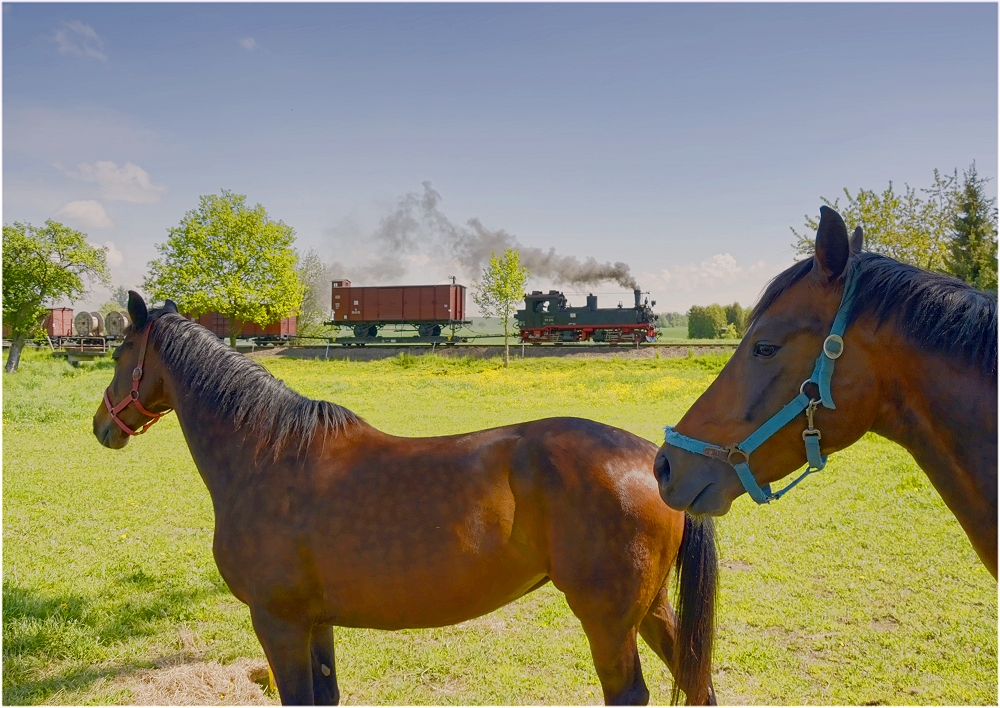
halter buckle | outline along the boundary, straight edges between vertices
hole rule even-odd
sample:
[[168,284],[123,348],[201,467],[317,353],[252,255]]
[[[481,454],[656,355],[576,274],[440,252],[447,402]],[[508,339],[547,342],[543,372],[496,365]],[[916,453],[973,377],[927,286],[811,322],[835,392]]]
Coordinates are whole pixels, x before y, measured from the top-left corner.
[[823,344],[823,351],[826,356],[832,360],[835,360],[841,356],[844,350],[844,342],[841,336],[834,334],[830,334],[825,340]]
[[143,375],[143,371],[141,367],[137,366],[132,373],[132,381],[136,382],[140,381]]

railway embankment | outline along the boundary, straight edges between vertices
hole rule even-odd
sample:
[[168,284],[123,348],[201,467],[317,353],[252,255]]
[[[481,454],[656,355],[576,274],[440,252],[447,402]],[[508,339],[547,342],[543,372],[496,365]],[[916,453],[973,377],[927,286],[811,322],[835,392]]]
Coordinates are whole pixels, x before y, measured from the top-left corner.
[[[371,345],[363,347],[345,347],[334,344],[329,346],[257,348],[253,349],[240,347],[241,351],[255,358],[275,357],[309,359],[335,359],[357,361],[370,361],[396,357],[403,353],[412,356],[435,354],[443,356],[465,356],[485,359],[502,356],[504,347],[500,345],[476,345],[462,344],[439,346],[399,346]],[[630,346],[567,345],[553,346],[511,345],[511,358],[562,357],[587,358],[617,358],[624,359],[680,357],[730,353],[736,349],[736,343],[713,345],[645,344],[637,348]]]

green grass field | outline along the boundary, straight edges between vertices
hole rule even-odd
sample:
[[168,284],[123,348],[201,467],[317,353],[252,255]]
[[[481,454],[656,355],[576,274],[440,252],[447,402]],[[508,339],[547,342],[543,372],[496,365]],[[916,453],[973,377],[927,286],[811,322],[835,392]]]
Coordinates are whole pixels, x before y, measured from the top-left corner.
[[[106,450],[92,437],[91,418],[112,375],[107,361],[76,370],[39,352],[28,351],[19,373],[3,376],[3,703],[8,704],[81,704],[129,702],[128,677],[171,658],[227,662],[263,656],[245,608],[229,594],[211,559],[212,506],[172,415],[121,451]],[[715,674],[721,704],[997,704],[997,586],[925,477],[902,448],[869,434],[777,504],[759,508],[743,496],[718,524],[722,567]],[[388,433],[417,436],[456,433],[553,415],[589,416],[659,442],[664,424],[674,423],[717,374],[725,358],[607,360],[542,358],[513,361],[509,371],[490,361],[405,356],[376,362],[267,360],[271,371],[301,393],[342,403]],[[498,611],[455,627],[409,632],[337,629],[337,670],[345,704],[599,704],[601,694],[584,635],[560,593],[550,585]],[[669,702],[670,674],[643,644],[640,653],[654,703]]]

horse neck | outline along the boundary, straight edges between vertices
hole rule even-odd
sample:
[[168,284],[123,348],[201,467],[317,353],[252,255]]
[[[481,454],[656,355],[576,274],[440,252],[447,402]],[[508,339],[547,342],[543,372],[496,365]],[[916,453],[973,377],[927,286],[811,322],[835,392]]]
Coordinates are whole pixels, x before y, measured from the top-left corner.
[[208,400],[183,386],[181,377],[167,367],[163,367],[165,390],[174,410],[193,459],[215,503],[238,485],[245,474],[255,463],[255,449],[254,440],[237,430],[233,416],[220,414]]
[[[883,369],[888,372],[880,383],[884,399],[872,430],[904,446],[912,455],[971,538],[981,556],[985,553],[991,556],[994,570],[996,565],[997,492],[997,379],[951,356],[923,351],[899,335],[894,335],[882,350],[891,352],[892,361]],[[992,529],[992,549],[983,549],[976,539],[986,529]]]

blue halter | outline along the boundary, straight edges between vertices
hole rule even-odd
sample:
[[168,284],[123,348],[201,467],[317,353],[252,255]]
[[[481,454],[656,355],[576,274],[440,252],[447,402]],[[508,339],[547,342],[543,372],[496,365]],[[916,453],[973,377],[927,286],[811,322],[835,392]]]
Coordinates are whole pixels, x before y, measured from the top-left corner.
[[[824,468],[828,457],[821,455],[820,446],[821,432],[814,427],[813,416],[820,404],[829,409],[836,409],[830,389],[835,361],[843,353],[844,345],[843,337],[855,292],[857,268],[852,268],[847,276],[840,306],[810,377],[801,384],[799,394],[743,441],[725,448],[682,435],[669,426],[665,427],[665,443],[694,453],[721,460],[732,465],[749,496],[758,504],[768,503],[783,496],[807,476]],[[807,429],[802,433],[807,459],[807,469],[788,486],[778,492],[772,492],[770,484],[760,487],[749,468],[749,455],[804,410],[807,416]],[[818,387],[820,399],[812,399],[805,391],[806,385],[811,383]]]

